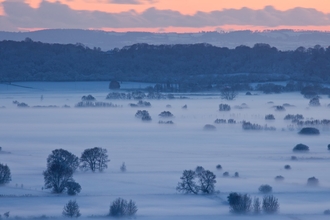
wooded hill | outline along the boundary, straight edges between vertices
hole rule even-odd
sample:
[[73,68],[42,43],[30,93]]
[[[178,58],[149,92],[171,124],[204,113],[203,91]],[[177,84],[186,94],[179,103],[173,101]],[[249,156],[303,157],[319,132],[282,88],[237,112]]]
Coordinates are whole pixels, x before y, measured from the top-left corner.
[[283,80],[292,80],[314,82],[330,82],[330,47],[324,48],[317,45],[312,48],[306,48],[300,47],[293,51],[281,51],[267,44],[257,44],[253,47],[239,46],[234,49],[230,49],[223,47],[217,47],[207,44],[167,45],[159,45],[137,44],[105,52],[97,48],[91,49],[81,44],[51,44],[35,42],[30,39],[21,42],[11,41],[0,41],[0,78],[1,82],[25,81],[75,81],[98,80],[112,80],[166,83],[197,83],[205,85],[227,82],[244,83]]

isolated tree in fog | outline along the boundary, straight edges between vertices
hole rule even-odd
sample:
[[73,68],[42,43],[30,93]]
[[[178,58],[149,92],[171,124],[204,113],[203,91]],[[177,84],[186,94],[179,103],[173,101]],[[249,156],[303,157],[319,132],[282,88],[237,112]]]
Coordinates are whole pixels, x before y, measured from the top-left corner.
[[107,163],[111,160],[108,160],[107,150],[102,148],[96,147],[88,149],[87,149],[83,152],[81,157],[80,160],[81,166],[80,164],[81,169],[86,170],[84,171],[90,170],[94,172],[98,170],[101,171],[102,171],[107,168]]
[[64,207],[63,210],[62,215],[66,217],[74,218],[74,217],[76,218],[80,216],[81,215],[80,213],[79,206],[76,201],[74,201],[70,200]]
[[57,149],[52,151],[52,154],[49,155],[47,159],[47,166],[49,167],[53,164],[59,163],[64,165],[72,169],[73,173],[78,168],[79,164],[79,158],[73,154],[66,150],[62,149]]
[[223,99],[230,100],[234,100],[236,97],[238,93],[233,89],[230,87],[226,87],[222,89],[221,90],[221,98]]
[[3,185],[9,183],[11,180],[11,173],[9,167],[6,165],[0,164],[0,185]]

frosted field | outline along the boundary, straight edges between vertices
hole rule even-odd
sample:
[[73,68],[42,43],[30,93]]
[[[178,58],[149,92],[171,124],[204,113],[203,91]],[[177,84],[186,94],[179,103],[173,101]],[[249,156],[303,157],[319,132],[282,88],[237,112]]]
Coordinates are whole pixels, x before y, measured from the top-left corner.
[[[10,184],[0,187],[0,214],[10,211],[10,217],[34,218],[43,215],[60,219],[63,207],[70,199],[74,199],[79,203],[82,218],[104,219],[109,210],[110,202],[119,197],[134,200],[138,206],[137,219],[283,219],[330,219],[322,213],[330,207],[330,177],[329,173],[330,153],[326,148],[330,141],[330,131],[320,128],[321,136],[302,136],[297,134],[298,130],[290,131],[286,128],[290,123],[282,119],[288,114],[303,114],[305,118],[330,119],[330,108],[325,106],[330,103],[330,98],[324,97],[320,100],[322,106],[317,108],[308,107],[309,100],[305,99],[298,93],[271,95],[260,94],[251,96],[240,95],[233,101],[225,101],[216,96],[193,96],[184,100],[150,100],[152,108],[132,108],[127,105],[137,100],[105,100],[108,91],[108,82],[58,83],[29,83],[14,83],[23,87],[0,84],[0,106],[6,106],[0,109],[0,146],[10,154],[4,153],[0,154],[0,162],[9,165],[13,179]],[[42,190],[44,183],[42,172],[46,169],[46,159],[52,150],[62,148],[71,152],[80,157],[83,150],[94,147],[107,148],[110,161],[107,170],[101,173],[96,173],[77,171],[73,177],[82,187],[81,193],[74,197],[64,194],[56,195],[47,190]],[[258,191],[258,187],[264,183],[273,186],[273,194],[279,199],[280,211],[278,215],[240,216],[230,213],[226,198],[230,192],[248,193],[252,196],[263,197]],[[186,195],[178,193],[175,189],[184,169],[196,169],[196,166],[202,166],[217,175],[216,189],[221,193],[213,195]],[[203,126],[214,122],[216,118],[243,120],[276,127],[277,131],[244,131],[239,124],[234,125],[224,124],[216,125],[217,131],[204,131]],[[73,108],[83,95],[92,94],[97,100],[122,105],[122,108]],[[68,105],[72,108],[42,109],[21,109],[11,103],[15,100],[31,105]],[[174,113],[173,125],[160,125],[158,114],[165,110]],[[153,120],[148,124],[134,117],[136,110],[145,110],[149,112]],[[310,153],[293,153],[291,148],[300,143],[310,146]],[[306,187],[307,178],[315,176],[321,182],[318,187]],[[294,105],[283,112],[276,112],[271,106],[286,103]],[[219,103],[226,103],[232,106],[231,112],[218,112]],[[144,88],[150,84],[126,83],[123,88]],[[272,122],[264,120],[265,114],[274,114],[276,120]],[[250,108],[241,110],[232,107],[246,103]],[[275,182],[274,177],[280,175],[286,178],[283,182]],[[119,168],[124,161],[128,170],[123,174]],[[227,170],[231,177],[226,178],[221,175]],[[220,171],[215,168],[218,163],[224,168]],[[240,178],[232,178],[235,172],[239,172]],[[290,156],[298,156],[298,161],[292,161]],[[283,169],[286,164],[291,165],[291,170]],[[181,109],[186,104],[189,109]],[[165,108],[168,103],[172,108]],[[266,103],[271,101],[275,104]]]

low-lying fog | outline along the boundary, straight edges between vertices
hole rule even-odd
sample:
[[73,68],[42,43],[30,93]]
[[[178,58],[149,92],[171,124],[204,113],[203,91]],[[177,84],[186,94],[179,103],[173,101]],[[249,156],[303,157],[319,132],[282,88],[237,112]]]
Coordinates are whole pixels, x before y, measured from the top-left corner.
[[[148,100],[152,106],[148,108],[131,108],[128,103],[137,103],[137,100],[105,100],[106,95],[110,92],[107,82],[88,82],[83,83],[15,83],[23,87],[0,84],[0,112],[1,117],[0,130],[0,145],[2,149],[0,156],[0,163],[9,165],[13,180],[7,185],[0,187],[0,214],[10,211],[10,218],[19,217],[37,217],[43,215],[60,218],[64,206],[71,198],[77,201],[83,218],[108,215],[110,203],[117,198],[133,199],[138,206],[137,219],[240,219],[241,217],[230,213],[227,197],[230,192],[247,193],[253,197],[264,197],[258,192],[259,185],[268,184],[273,187],[273,195],[277,197],[280,204],[280,212],[273,216],[262,215],[258,218],[275,219],[328,219],[322,212],[330,207],[330,177],[328,169],[330,158],[330,153],[327,147],[330,142],[330,130],[325,126],[318,127],[321,134],[317,136],[308,136],[298,135],[299,127],[287,128],[292,122],[283,119],[288,114],[302,114],[305,119],[330,119],[329,108],[330,99],[324,96],[320,99],[321,107],[308,107],[309,100],[298,93],[267,95],[256,92],[250,97],[241,92],[234,101],[221,100],[217,94],[187,96],[190,99],[158,100]],[[107,149],[110,161],[105,172],[95,173],[78,171],[73,177],[82,187],[81,193],[73,197],[65,194],[56,195],[47,190],[43,189],[44,183],[42,172],[46,169],[46,159],[52,150],[62,148],[80,157],[85,148],[100,147]],[[221,192],[213,195],[184,195],[175,190],[184,169],[194,169],[200,165],[217,175],[215,189]],[[74,108],[82,96],[92,94],[99,101],[112,103],[123,107],[111,108]],[[277,131],[247,131],[242,129],[242,120],[275,127]],[[147,110],[152,118],[152,122],[144,122],[134,116],[137,110]],[[15,100],[33,106],[57,105],[59,108],[20,108],[13,104]],[[307,144],[311,150],[307,153],[295,153],[291,150],[299,143]],[[319,187],[307,187],[307,179],[314,176],[319,180]],[[215,119],[235,119],[237,124],[214,124]],[[219,103],[225,103],[231,105],[231,112],[219,112]],[[158,116],[162,111],[170,111],[175,117],[168,119],[163,119]],[[294,106],[286,107],[286,111],[275,111],[274,106],[286,103]],[[217,126],[215,131],[202,130],[207,123]],[[148,85],[127,83],[125,87],[143,88]],[[276,119],[272,121],[264,119],[266,114],[273,114]],[[283,182],[277,182],[273,179],[280,174],[285,178]],[[174,124],[158,124],[160,120],[172,120]],[[124,161],[128,170],[123,173],[119,169]],[[249,108],[237,109],[244,102]],[[283,169],[285,165],[291,165],[291,170]],[[240,178],[233,178],[235,172],[239,173]],[[215,169],[218,164],[222,165],[222,170]],[[230,177],[222,177],[227,170]],[[256,219],[251,215],[243,219]],[[296,156],[298,160],[291,160],[291,156]],[[71,108],[60,108],[67,104]]]

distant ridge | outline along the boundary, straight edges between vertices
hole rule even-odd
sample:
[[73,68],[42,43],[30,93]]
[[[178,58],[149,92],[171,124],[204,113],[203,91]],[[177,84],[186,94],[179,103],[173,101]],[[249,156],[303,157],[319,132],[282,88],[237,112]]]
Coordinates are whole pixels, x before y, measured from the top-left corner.
[[0,40],[8,40],[21,41],[28,37],[34,41],[38,41],[46,43],[75,44],[80,43],[93,49],[94,47],[99,48],[104,51],[111,50],[115,48],[123,48],[124,46],[131,45],[138,43],[144,43],[157,45],[166,44],[184,44],[207,43],[215,46],[233,48],[241,45],[252,46],[257,43],[264,43],[269,44],[281,50],[295,50],[298,46],[311,47],[318,45],[327,48],[330,44],[330,32],[308,31],[280,30],[275,30],[259,32],[253,32],[248,30],[244,31],[222,32],[181,33],[161,33],[139,32],[127,32],[123,33],[117,32],[109,32],[93,30],[69,29],[49,29],[30,32],[6,32],[0,31]]

